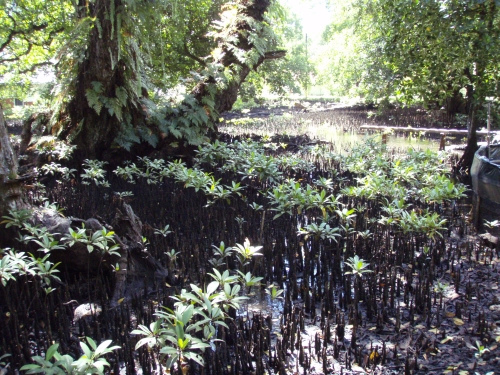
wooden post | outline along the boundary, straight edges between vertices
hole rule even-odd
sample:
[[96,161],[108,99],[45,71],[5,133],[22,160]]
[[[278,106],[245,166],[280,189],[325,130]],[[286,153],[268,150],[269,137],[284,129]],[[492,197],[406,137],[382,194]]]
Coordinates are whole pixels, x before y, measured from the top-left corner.
[[445,133],[441,133],[440,145],[439,146],[439,151],[445,151],[446,140],[446,136]]
[[489,102],[488,105],[487,127],[487,155],[488,161],[490,158],[490,140],[491,122],[491,102]]
[[473,193],[473,200],[472,215],[473,225],[476,230],[479,230],[480,220],[480,213],[481,199],[477,193]]

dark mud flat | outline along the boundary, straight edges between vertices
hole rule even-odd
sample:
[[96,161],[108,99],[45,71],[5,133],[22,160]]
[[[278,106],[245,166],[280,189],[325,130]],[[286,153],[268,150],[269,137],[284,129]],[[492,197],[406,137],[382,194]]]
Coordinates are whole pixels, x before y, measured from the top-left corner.
[[[343,168],[339,160],[325,156],[302,156],[314,163],[314,171],[281,167],[284,180],[290,177],[304,186],[324,178],[334,181],[329,193],[338,197],[340,214],[331,211],[329,221],[330,228],[342,228],[336,238],[298,235],[298,229],[321,220],[324,214],[318,207],[291,211],[278,217],[265,192],[269,187],[255,179],[244,179],[244,194],[212,202],[203,194],[170,179],[154,185],[141,178],[133,185],[108,172],[110,188],[81,184],[80,177],[62,182],[46,181],[48,198],[66,208],[65,215],[83,218],[93,217],[111,223],[119,199],[126,199],[142,222],[149,254],[170,271],[166,279],[139,278],[131,281],[121,305],[110,307],[114,275],[104,272],[75,272],[61,264],[62,284],[48,296],[29,283],[17,283],[2,289],[4,303],[0,304],[0,313],[8,319],[0,319],[0,351],[12,354],[12,373],[34,355],[42,355],[52,342],[59,342],[62,351],[79,357],[79,339],[88,335],[99,341],[110,339],[122,348],[108,358],[115,373],[157,374],[160,370],[154,361],[152,352],[145,349],[134,350],[138,337],[129,334],[140,324],[148,325],[156,319],[154,313],[162,306],[174,307],[172,297],[191,284],[206,285],[212,280],[206,273],[212,272],[213,246],[223,241],[230,247],[248,238],[252,244],[263,245],[261,257],[255,257],[245,270],[284,290],[280,298],[273,300],[265,293],[266,285],[252,288],[253,297],[238,310],[231,313],[234,319],[224,328],[218,329],[216,349],[204,351],[204,368],[191,361],[188,374],[444,374],[485,374],[500,369],[500,279],[499,250],[481,242],[470,224],[471,205],[468,198],[425,205],[415,198],[408,200],[419,213],[429,208],[448,221],[441,235],[407,232],[381,224],[380,218],[386,214],[379,200],[341,194],[342,189],[356,181],[354,173]],[[75,320],[73,299],[79,303],[95,302],[103,306],[102,313]],[[204,162],[202,168],[227,185],[242,177],[220,169],[218,165]],[[370,272],[358,276],[347,273],[346,259],[355,255],[367,261]],[[155,236],[154,229],[168,224],[172,233],[167,236]],[[132,197],[120,198],[114,192],[132,191]],[[167,254],[173,249],[178,253],[174,264]],[[252,209],[251,202],[266,207],[266,211]],[[286,140],[292,144],[304,144],[302,138]],[[233,270],[239,266],[230,259],[227,266]],[[349,215],[344,209],[358,209]],[[280,149],[270,153],[279,157]]]

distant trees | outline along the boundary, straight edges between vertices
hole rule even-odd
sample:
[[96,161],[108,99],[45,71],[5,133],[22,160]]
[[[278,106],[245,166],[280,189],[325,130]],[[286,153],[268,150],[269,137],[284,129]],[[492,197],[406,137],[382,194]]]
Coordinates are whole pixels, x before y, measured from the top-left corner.
[[446,106],[451,114],[455,113],[462,104],[468,116],[469,129],[468,146],[462,161],[463,168],[470,165],[477,144],[475,132],[477,128],[479,115],[487,97],[498,98],[500,71],[498,61],[498,52],[500,45],[500,20],[497,1],[493,0],[474,1],[458,0],[432,0],[428,1],[412,0],[353,0],[344,9],[344,17],[336,20],[325,34],[325,39],[333,43],[343,32],[345,39],[353,35],[351,54],[343,54],[339,51],[331,57],[330,62],[337,74],[331,78],[335,83],[339,74],[345,82],[339,88],[356,87],[358,92],[374,100],[391,97],[406,104],[422,103],[428,106]]
[[271,60],[263,64],[259,71],[252,71],[242,88],[243,99],[250,101],[262,95],[264,88],[278,95],[284,95],[292,93],[299,93],[304,92],[307,87],[311,85],[311,75],[315,73],[316,69],[312,61],[308,55],[306,37],[304,33],[298,16],[292,13],[277,3],[270,7],[269,15],[277,40],[278,45],[286,50],[286,55],[283,59]]

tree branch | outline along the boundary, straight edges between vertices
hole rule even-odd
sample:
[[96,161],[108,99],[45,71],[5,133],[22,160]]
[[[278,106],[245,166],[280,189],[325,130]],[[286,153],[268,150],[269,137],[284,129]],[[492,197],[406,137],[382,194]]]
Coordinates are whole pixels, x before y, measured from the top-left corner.
[[193,55],[189,50],[187,43],[184,43],[183,48],[184,55],[194,60],[200,64],[202,65],[200,66],[206,67],[206,62],[197,56]]
[[273,59],[277,59],[285,57],[287,52],[286,50],[278,50],[274,51],[270,51],[265,53],[264,56],[264,60]]

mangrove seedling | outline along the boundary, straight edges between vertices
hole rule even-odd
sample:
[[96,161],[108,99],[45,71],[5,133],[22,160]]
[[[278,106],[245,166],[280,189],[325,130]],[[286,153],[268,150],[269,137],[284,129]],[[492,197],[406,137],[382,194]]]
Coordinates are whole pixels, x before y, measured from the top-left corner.
[[175,251],[175,249],[173,249],[169,252],[165,252],[165,253],[168,257],[171,265],[174,266],[175,266],[177,259],[177,258],[180,253],[180,252]]
[[204,363],[203,358],[194,350],[201,349],[202,351],[210,345],[188,333],[192,331],[196,332],[201,329],[203,324],[208,323],[209,319],[203,319],[192,324],[192,319],[194,315],[200,315],[201,310],[193,304],[176,303],[175,311],[167,308],[163,311],[160,311],[155,314],[160,319],[149,327],[149,328],[140,324],[139,329],[132,331],[132,334],[146,336],[136,344],[136,349],[146,344],[150,347],[160,346],[159,353],[166,355],[167,359],[166,364],[168,370],[175,364],[181,364],[186,361],[191,359],[203,367]]
[[217,269],[213,268],[214,273],[208,273],[214,280],[218,282],[221,287],[223,287],[227,284],[231,284],[237,282],[238,280],[238,276],[229,274],[229,270],[226,270],[221,274]]
[[246,238],[243,245],[240,244],[236,244],[234,248],[237,254],[239,260],[242,266],[247,264],[251,259],[252,257],[257,256],[262,256],[262,254],[258,252],[263,247],[261,246],[252,246],[250,245],[250,241]]
[[272,284],[266,288],[266,294],[270,296],[271,300],[281,299],[282,298],[281,296],[284,292],[284,290],[283,289],[279,289],[274,283]]
[[225,262],[225,258],[232,254],[234,248],[230,247],[226,247],[223,241],[221,241],[219,245],[220,246],[212,245],[213,250],[214,258],[210,259],[209,262],[212,266],[217,267],[221,267],[226,264]]
[[82,182],[84,184],[89,184],[92,182],[97,186],[110,187],[109,183],[106,179],[105,174],[106,176],[106,170],[105,172],[104,167],[107,163],[103,161],[93,160],[86,159],[83,163],[83,167],[84,173],[81,174]]
[[344,273],[347,274],[352,274],[360,277],[364,274],[374,272],[366,268],[369,266],[369,263],[355,255],[354,257],[350,257],[346,262],[346,265],[350,267],[351,271]]
[[489,349],[484,346],[483,346],[481,342],[477,340],[476,342],[476,346],[473,348],[476,350],[475,357],[477,358],[481,358],[485,353],[490,351]]
[[30,209],[11,209],[8,211],[8,215],[2,216],[4,220],[0,222],[0,224],[5,224],[6,229],[13,226],[20,228],[32,217],[33,213]]
[[155,228],[154,230],[154,234],[159,235],[163,235],[161,236],[165,237],[169,234],[173,233],[170,229],[170,225],[168,224],[163,228]]
[[114,255],[121,256],[118,251],[119,247],[114,238],[115,232],[113,231],[108,231],[105,227],[92,233],[88,234],[83,223],[81,228],[76,231],[69,227],[69,233],[61,239],[67,241],[67,246],[72,246],[76,243],[81,243],[85,245],[89,253],[92,253],[96,248],[100,250],[102,254]]
[[303,234],[306,241],[311,235],[317,239],[329,239],[333,240],[337,243],[337,237],[340,237],[340,230],[338,227],[332,228],[327,222],[322,222],[319,226],[315,223],[308,224],[305,228],[301,228],[297,233],[299,236]]
[[264,278],[262,277],[257,277],[253,276],[250,272],[244,273],[238,270],[237,271],[240,276],[239,280],[245,287],[250,288],[253,286],[256,286],[260,284],[260,281]]
[[54,344],[48,348],[45,357],[37,356],[33,356],[33,360],[37,363],[24,365],[20,370],[30,374],[42,373],[49,374],[96,374],[100,375],[105,373],[105,367],[110,367],[109,363],[103,356],[112,352],[121,347],[117,346],[110,346],[113,340],[107,340],[103,342],[98,346],[92,338],[88,337],[86,338],[88,345],[80,341],[80,346],[84,354],[77,360],[67,354],[62,356],[58,351],[59,343]]

